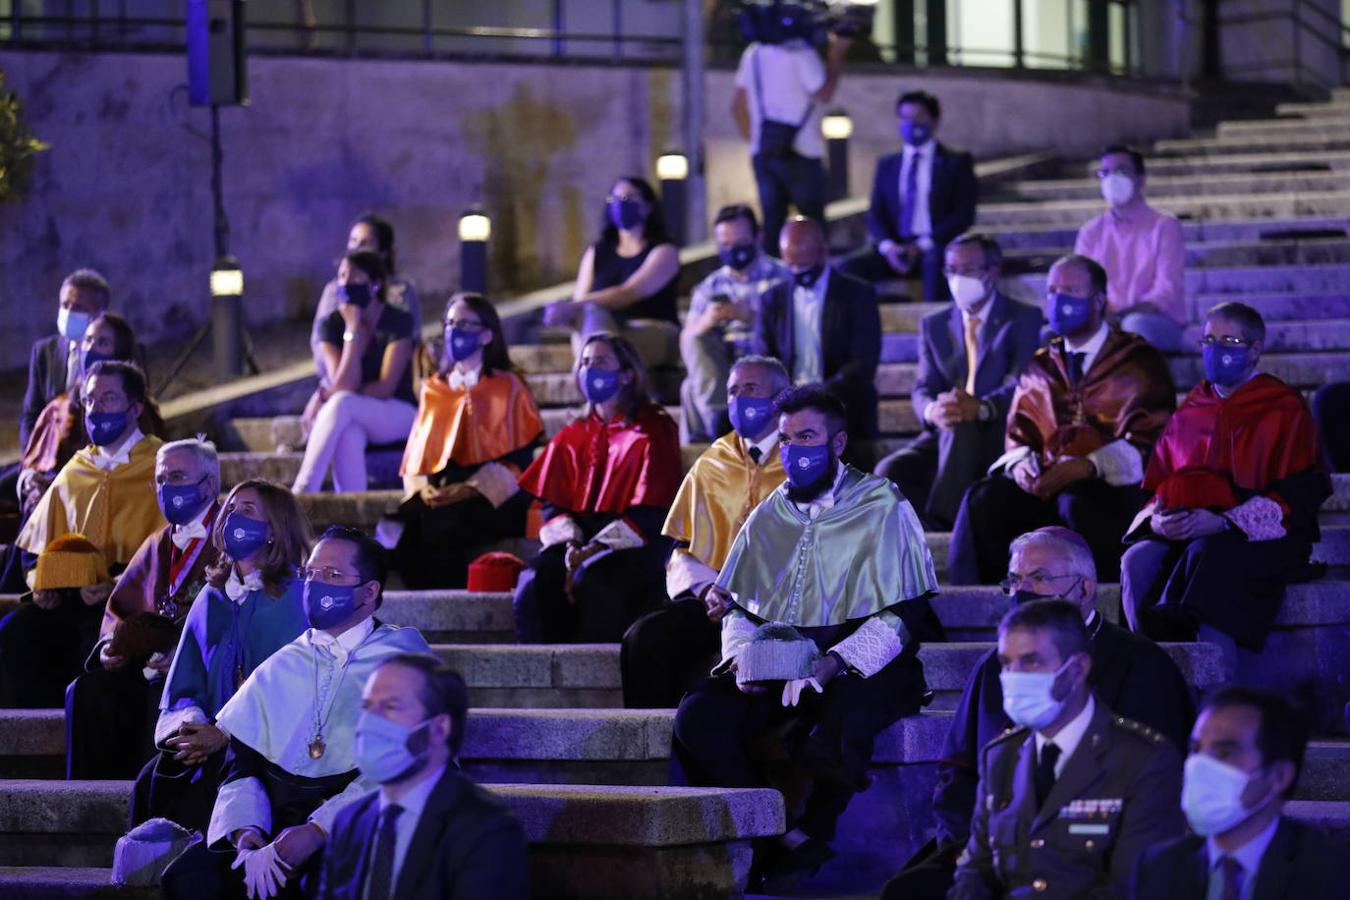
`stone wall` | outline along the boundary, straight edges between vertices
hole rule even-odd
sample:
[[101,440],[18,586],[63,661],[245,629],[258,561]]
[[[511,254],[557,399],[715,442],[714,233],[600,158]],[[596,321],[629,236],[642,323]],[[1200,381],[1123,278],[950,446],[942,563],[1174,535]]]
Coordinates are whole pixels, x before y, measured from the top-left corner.
[[[457,214],[481,200],[493,214],[493,289],[509,293],[567,279],[597,225],[604,195],[618,173],[649,171],[656,152],[679,141],[679,72],[668,68],[265,58],[250,60],[251,106],[221,110],[226,204],[232,229],[231,248],[245,270],[249,325],[305,316],[334,267],[351,218],[370,208],[390,217],[397,225],[399,266],[429,296],[443,295],[455,279]],[[130,315],[144,340],[182,339],[207,316],[207,276],[213,257],[208,112],[186,104],[184,60],[177,55],[5,53],[0,56],[8,87],[19,94],[35,133],[53,146],[39,161],[28,199],[0,211],[0,366],[1,370],[23,366],[30,342],[53,329],[56,291],[63,274],[81,264],[101,268],[114,284],[116,308]],[[1143,140],[1182,133],[1188,117],[1188,99],[1169,89],[953,70],[940,74],[893,70],[849,73],[838,97],[858,123],[851,162],[853,190],[866,191],[876,156],[895,147],[892,103],[900,87],[924,86],[940,94],[947,109],[944,136],[987,157],[1029,149],[1084,155],[1111,139]],[[707,81],[709,207],[756,196],[749,165],[727,113],[733,89],[731,72],[713,71]]]

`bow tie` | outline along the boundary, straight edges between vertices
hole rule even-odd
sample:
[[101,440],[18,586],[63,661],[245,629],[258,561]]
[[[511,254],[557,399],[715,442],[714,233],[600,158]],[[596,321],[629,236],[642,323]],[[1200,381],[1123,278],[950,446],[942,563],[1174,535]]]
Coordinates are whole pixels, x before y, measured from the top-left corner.
[[245,576],[242,582],[238,578],[238,574],[232,571],[224,587],[226,594],[232,602],[238,603],[249,594],[263,588],[263,579],[260,572],[254,571]]
[[479,381],[480,370],[475,369],[466,374],[462,374],[456,369],[452,369],[449,374],[448,379],[449,386],[453,389],[458,390],[467,390],[473,388]]
[[183,551],[194,539],[204,539],[207,534],[204,524],[199,520],[185,525],[175,526],[171,534],[171,541],[178,550]]

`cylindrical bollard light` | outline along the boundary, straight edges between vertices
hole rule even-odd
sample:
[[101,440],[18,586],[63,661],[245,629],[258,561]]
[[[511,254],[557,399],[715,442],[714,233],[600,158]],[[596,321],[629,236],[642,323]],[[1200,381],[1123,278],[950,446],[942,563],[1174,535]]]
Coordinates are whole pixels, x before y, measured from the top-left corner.
[[216,259],[210,274],[210,292],[212,299],[212,319],[213,353],[217,380],[222,382],[244,375],[244,362],[242,297],[244,288],[243,274],[236,259],[230,255]]
[[656,162],[656,172],[660,187],[661,198],[664,205],[668,230],[677,243],[684,244],[688,239],[688,193],[689,159],[684,154],[676,151],[670,151],[659,156]]
[[849,185],[848,158],[848,143],[853,131],[853,123],[845,110],[836,108],[827,112],[822,118],[821,124],[822,134],[826,141],[828,162],[828,198],[832,201],[842,199],[848,195]]
[[461,215],[458,227],[460,243],[460,291],[487,294],[487,248],[491,233],[491,219],[481,207],[475,206]]

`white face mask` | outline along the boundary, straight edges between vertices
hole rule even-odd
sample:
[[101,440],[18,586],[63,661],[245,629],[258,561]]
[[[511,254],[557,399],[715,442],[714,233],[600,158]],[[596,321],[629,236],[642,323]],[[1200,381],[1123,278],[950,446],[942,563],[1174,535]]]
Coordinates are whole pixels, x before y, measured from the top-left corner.
[[61,335],[71,342],[78,342],[82,340],[91,320],[91,316],[83,312],[75,312],[61,306],[58,313],[58,330]]
[[1181,803],[1182,809],[1193,831],[1202,836],[1221,834],[1230,830],[1255,814],[1270,801],[1270,797],[1251,808],[1244,807],[1241,797],[1253,775],[1204,754],[1196,753],[1189,756],[1185,763]]
[[955,303],[962,310],[968,312],[983,301],[987,293],[982,279],[971,276],[961,275],[952,275],[948,277],[949,289]]
[[1015,724],[1037,730],[1042,729],[1052,723],[1061,713],[1068,699],[1068,693],[1061,699],[1054,699],[1053,690],[1056,681],[1066,670],[1072,661],[1072,657],[1054,673],[1020,672],[1004,671],[1000,673],[1004,711]]
[[1107,203],[1113,206],[1121,206],[1127,204],[1134,197],[1135,187],[1133,179],[1129,176],[1119,172],[1114,172],[1101,179],[1100,188],[1103,196]]

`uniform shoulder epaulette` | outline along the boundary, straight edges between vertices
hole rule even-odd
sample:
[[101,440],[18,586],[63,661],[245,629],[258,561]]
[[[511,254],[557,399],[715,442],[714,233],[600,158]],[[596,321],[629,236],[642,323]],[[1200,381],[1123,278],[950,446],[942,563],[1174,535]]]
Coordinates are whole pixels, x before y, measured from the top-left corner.
[[983,752],[987,752],[1002,744],[1021,737],[1030,732],[1030,729],[1024,726],[1015,726],[1007,729],[1002,733],[988,742],[983,748]]
[[1128,718],[1115,715],[1112,720],[1115,727],[1121,730],[1134,735],[1151,744],[1159,744],[1164,743],[1168,740],[1164,735],[1149,726]]

